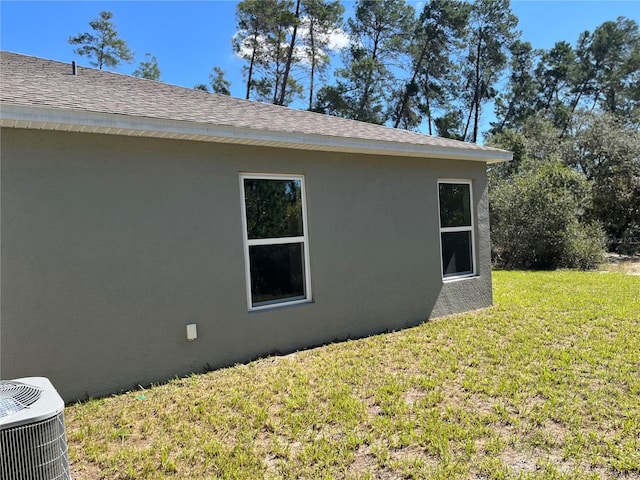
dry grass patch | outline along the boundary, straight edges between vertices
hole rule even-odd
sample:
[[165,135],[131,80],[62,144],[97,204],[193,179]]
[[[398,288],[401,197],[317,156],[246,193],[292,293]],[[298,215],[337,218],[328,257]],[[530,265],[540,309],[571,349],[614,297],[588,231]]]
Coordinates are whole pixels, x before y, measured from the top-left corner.
[[495,272],[495,308],[436,320],[407,330],[327,346],[284,357],[271,358],[173,381],[161,386],[70,406],[66,411],[70,455],[75,479],[260,479],[408,479],[417,478],[538,479],[640,479],[640,278],[631,275],[570,272]]
[[603,270],[609,272],[620,273],[634,275],[640,275],[640,255],[630,256],[615,254],[609,254],[606,263],[603,267]]

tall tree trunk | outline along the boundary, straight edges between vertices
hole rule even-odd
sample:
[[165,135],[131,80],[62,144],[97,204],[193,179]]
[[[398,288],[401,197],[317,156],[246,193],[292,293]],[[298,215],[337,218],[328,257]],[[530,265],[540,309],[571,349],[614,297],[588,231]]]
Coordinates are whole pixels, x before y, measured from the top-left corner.
[[279,46],[281,45],[281,33],[278,34],[277,51],[276,49],[277,54],[274,63],[275,63],[274,82],[274,89],[273,94],[272,103],[278,105],[279,99],[280,88],[281,84],[282,66],[281,50]]
[[[367,80],[359,106],[355,116],[355,120],[362,120],[364,110],[369,100],[371,92],[371,86],[373,82],[373,76],[375,72],[371,72],[371,76]],[[380,32],[376,32],[376,36],[374,40],[373,50],[372,55],[372,60],[375,68],[377,71],[377,58]]]
[[475,105],[474,126],[472,139],[473,143],[477,143],[477,139],[479,118],[479,113],[482,93],[481,90],[482,81],[481,83],[481,70],[480,66],[481,60],[482,31],[482,29],[479,29],[477,50],[476,67],[476,85],[474,97]]
[[[248,74],[246,93],[246,99],[249,101],[252,82],[253,69],[255,61],[256,51],[256,44],[254,43]],[[257,39],[253,39],[256,41],[257,43]]]
[[475,105],[475,97],[474,100],[471,106],[470,105],[469,113],[467,119],[462,137],[464,141],[467,137],[468,130],[471,122],[471,118],[473,114],[473,110]]
[[249,100],[250,96],[252,78],[254,55],[252,55],[252,58],[249,69],[247,83],[246,91],[246,95],[245,99]]
[[[410,97],[408,88],[405,87],[405,91],[402,97],[399,110],[397,112],[397,117],[394,123],[394,128],[398,128],[407,106]],[[413,72],[410,84],[414,84],[417,77],[419,71],[422,67],[423,62],[426,54],[425,55],[426,44],[422,49],[420,58]]]
[[563,139],[565,136],[569,127],[570,120],[573,116],[585,90],[590,78],[587,78],[581,85],[578,93],[572,102],[570,108],[570,114],[569,118],[565,121],[559,138]]
[[[314,86],[315,63],[315,59],[314,57],[311,61],[310,83],[309,90],[309,110],[312,110],[313,106]],[[312,54],[315,55],[315,53],[313,53],[314,49],[312,47]]]
[[277,105],[284,105],[285,101],[287,86],[288,79],[292,63],[297,33],[300,7],[301,0],[297,0],[296,5],[295,17],[296,21],[293,27],[287,60],[285,65],[285,69],[282,81],[282,85],[281,89],[280,98]]
[[502,120],[499,127],[499,131],[501,132],[503,131],[506,124],[512,114],[514,105],[515,99],[511,99],[507,111]]
[[480,104],[480,100],[479,102],[480,95],[478,95],[478,96],[475,108],[474,121],[474,126],[472,140],[473,143],[477,143],[478,132],[479,118]]
[[427,113],[428,134],[433,136],[432,129],[432,117],[430,104],[430,100],[428,95],[425,96],[425,97],[427,112]]
[[311,53],[311,68],[310,75],[309,98],[309,110],[312,110],[313,106],[314,89],[314,85],[316,65],[316,50],[315,37],[314,30],[315,32],[314,19],[311,17],[309,25],[309,34]]

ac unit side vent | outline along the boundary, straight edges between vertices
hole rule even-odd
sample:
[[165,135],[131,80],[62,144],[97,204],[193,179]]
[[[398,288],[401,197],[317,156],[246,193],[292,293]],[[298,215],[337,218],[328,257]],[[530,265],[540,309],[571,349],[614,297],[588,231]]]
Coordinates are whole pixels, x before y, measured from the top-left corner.
[[0,478],[8,480],[66,480],[70,477],[63,412],[47,420],[6,430],[0,432],[0,442],[2,453],[0,460]]
[[11,414],[16,413],[28,407],[37,401],[41,396],[43,389],[35,386],[13,381],[0,381],[0,418],[5,417]]
[[47,378],[41,377],[31,377],[12,381],[0,381],[0,446],[0,480],[71,480],[70,475],[64,418],[64,402]]

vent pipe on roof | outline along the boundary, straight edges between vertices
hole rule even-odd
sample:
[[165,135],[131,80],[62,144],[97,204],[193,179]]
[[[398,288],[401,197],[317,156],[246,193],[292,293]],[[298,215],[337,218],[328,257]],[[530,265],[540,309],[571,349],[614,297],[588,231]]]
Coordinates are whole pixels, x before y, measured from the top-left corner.
[[75,61],[72,61],[72,73],[75,77],[76,76],[78,75],[77,66]]

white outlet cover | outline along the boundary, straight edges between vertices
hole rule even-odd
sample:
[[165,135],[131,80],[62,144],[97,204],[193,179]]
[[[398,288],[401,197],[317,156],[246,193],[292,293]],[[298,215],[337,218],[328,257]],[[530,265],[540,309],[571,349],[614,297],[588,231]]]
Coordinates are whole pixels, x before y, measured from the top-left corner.
[[197,339],[197,325],[195,324],[188,324],[186,327],[187,339],[190,341]]

